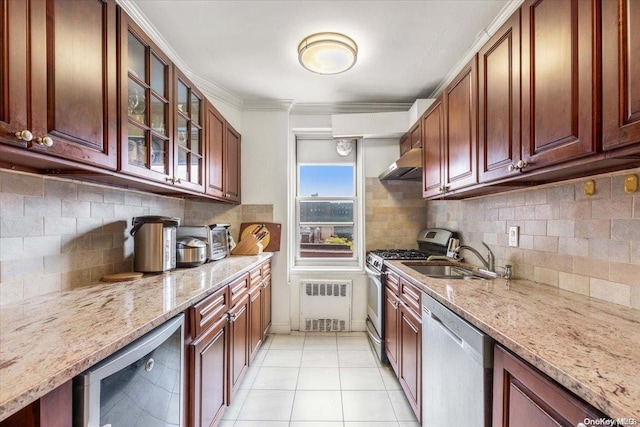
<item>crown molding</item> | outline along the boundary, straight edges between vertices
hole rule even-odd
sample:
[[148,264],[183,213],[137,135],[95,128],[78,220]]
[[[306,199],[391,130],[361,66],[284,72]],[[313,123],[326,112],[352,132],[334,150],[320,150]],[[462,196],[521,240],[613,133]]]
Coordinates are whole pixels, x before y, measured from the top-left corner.
[[404,112],[409,110],[413,104],[411,103],[295,103],[290,111],[291,115],[325,115],[338,114],[361,113],[391,112],[400,111]]
[[433,91],[427,98],[436,98],[444,89],[459,73],[473,57],[507,20],[522,4],[525,0],[509,0],[500,12],[488,26],[478,34],[473,44],[456,64],[443,80]]
[[243,108],[243,100],[237,95],[226,89],[211,82],[194,73],[188,65],[172,47],[162,35],[155,26],[152,25],[146,16],[132,0],[116,0],[116,3],[120,5],[125,12],[132,18],[153,41],[188,78],[210,99],[214,99],[228,104],[240,110]]
[[243,100],[242,111],[283,111],[290,112],[294,104],[294,101],[290,99],[264,99],[260,100]]

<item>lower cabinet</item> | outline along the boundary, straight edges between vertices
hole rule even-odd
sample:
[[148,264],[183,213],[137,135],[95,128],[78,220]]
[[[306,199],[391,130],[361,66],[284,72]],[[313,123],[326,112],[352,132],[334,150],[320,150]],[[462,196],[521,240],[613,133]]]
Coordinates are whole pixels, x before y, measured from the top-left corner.
[[387,271],[387,282],[385,288],[384,321],[385,351],[391,365],[397,375],[402,388],[409,403],[418,420],[421,420],[422,389],[422,333],[421,316],[412,307],[416,304],[420,305],[420,297],[414,298],[420,292],[400,276],[399,278],[393,271]]
[[399,370],[398,375],[400,383],[411,406],[418,420],[421,420],[421,410],[422,396],[421,392],[422,378],[422,373],[421,369],[422,361],[422,334],[421,319],[409,308],[401,302],[399,313]]
[[[186,406],[186,425],[192,427],[210,427],[218,424],[227,406],[231,404],[235,394],[249,366],[251,354],[256,354],[265,338],[271,319],[270,260],[258,267],[234,280],[224,287],[188,309],[189,329],[186,340]],[[249,287],[253,279],[253,286]],[[268,319],[266,316],[268,306]]]
[[248,368],[249,364],[249,294],[247,293],[239,300],[229,312],[229,348],[230,352],[229,356],[228,379],[228,394],[230,402],[237,390]]
[[531,366],[525,362],[512,355],[500,346],[495,346],[494,357],[493,400],[493,427],[542,427],[575,426],[584,422],[585,418],[596,419],[603,417],[598,411],[575,397]]
[[0,427],[66,427],[72,425],[72,381],[70,380],[24,408],[4,420],[0,422]]
[[223,414],[227,401],[226,391],[227,381],[226,377],[228,321],[229,291],[228,287],[224,287],[193,306],[188,311],[188,327],[186,357],[187,357],[186,381],[187,387],[187,426],[208,427],[216,424]]

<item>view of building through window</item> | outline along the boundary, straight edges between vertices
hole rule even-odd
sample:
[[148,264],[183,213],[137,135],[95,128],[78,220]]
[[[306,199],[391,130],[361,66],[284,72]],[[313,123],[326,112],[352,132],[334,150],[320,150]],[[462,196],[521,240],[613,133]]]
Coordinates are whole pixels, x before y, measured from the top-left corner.
[[300,235],[299,240],[300,244],[299,253],[299,258],[354,258],[354,221],[355,183],[355,164],[334,164],[332,165],[299,165],[299,181],[298,200]]

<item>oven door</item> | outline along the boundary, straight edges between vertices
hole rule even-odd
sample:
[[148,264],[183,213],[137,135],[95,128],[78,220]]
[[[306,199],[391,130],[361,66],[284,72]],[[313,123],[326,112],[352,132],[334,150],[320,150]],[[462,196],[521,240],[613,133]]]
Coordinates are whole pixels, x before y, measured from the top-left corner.
[[365,266],[365,270],[367,277],[367,317],[366,324],[369,340],[381,361],[385,363],[386,359],[383,346],[384,344],[382,324],[383,293],[384,285],[382,278],[382,273]]

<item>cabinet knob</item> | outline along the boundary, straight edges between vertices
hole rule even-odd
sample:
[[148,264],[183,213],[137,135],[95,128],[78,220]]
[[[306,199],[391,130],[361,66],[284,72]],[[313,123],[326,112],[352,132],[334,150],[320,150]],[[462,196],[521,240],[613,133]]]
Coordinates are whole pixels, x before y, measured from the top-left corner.
[[29,142],[30,141],[33,139],[33,134],[28,130],[23,130],[15,133],[16,138]]
[[54,141],[53,140],[51,137],[47,136],[43,137],[37,138],[36,142],[40,145],[47,147],[49,147],[53,146]]
[[229,314],[229,321],[233,323],[234,322],[237,320],[238,316],[238,314],[234,314],[236,313],[232,314]]
[[517,170],[521,171],[528,166],[529,166],[529,163],[521,159],[515,164],[510,164],[507,169],[510,172]]

